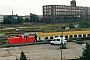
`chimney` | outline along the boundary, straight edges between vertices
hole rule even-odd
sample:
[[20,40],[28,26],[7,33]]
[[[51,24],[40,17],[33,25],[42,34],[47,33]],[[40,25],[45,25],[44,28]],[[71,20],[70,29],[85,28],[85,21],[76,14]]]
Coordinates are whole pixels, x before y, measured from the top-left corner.
[[71,6],[76,7],[76,1],[74,0],[72,0],[70,3]]

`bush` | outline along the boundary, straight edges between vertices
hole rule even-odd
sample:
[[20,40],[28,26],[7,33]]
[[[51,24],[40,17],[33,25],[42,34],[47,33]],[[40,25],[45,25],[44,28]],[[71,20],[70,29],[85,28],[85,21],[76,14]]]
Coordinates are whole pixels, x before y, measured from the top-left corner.
[[84,49],[83,47],[82,57],[81,55],[78,59],[77,57],[77,60],[90,60],[90,44],[86,43],[86,47]]
[[27,60],[26,56],[23,51],[19,54],[21,54],[20,59],[21,60]]

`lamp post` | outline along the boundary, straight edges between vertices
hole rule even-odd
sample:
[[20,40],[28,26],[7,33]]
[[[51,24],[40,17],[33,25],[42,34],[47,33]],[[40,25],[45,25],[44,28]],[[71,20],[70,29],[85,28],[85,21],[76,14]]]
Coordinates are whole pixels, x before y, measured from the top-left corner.
[[61,24],[60,23],[61,34],[61,49],[60,47],[61,51],[61,56],[60,54],[61,60],[62,60],[62,53],[63,41],[62,42],[63,38],[62,26],[62,13],[60,16]]
[[62,53],[63,41],[62,42],[63,38],[63,32],[61,32],[61,60],[62,60]]
[[12,26],[13,24],[13,10],[12,12]]

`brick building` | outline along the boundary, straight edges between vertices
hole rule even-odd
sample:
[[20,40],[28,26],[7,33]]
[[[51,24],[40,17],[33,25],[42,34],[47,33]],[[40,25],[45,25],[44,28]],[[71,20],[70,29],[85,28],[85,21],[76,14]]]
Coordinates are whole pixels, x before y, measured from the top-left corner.
[[88,20],[86,21],[90,20],[90,7],[76,6],[76,2],[77,1],[73,0],[70,2],[70,6],[66,5],[44,5],[43,8],[43,22],[49,23],[58,22],[62,22],[60,21],[68,23],[71,22],[77,22],[85,20]]

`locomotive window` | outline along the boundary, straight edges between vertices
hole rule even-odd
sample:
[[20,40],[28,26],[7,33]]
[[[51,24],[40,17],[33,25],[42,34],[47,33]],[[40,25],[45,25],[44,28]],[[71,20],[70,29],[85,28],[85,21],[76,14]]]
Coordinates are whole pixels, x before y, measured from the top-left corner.
[[24,37],[25,39],[25,36]]
[[24,38],[23,34],[21,37]]

